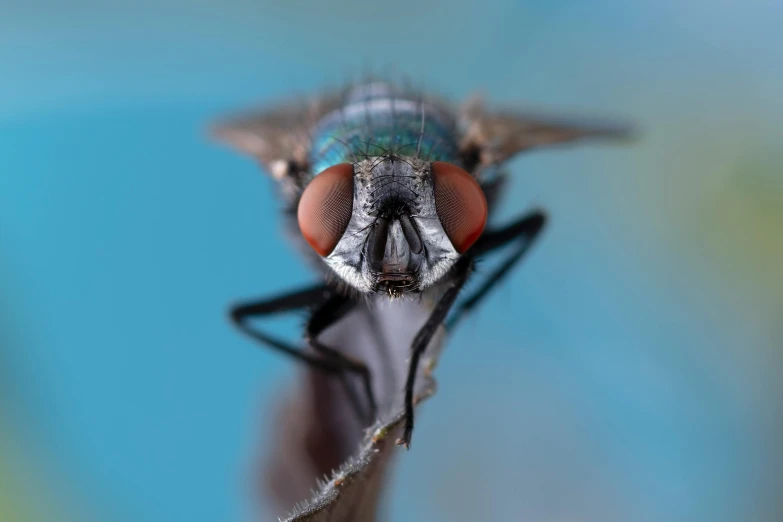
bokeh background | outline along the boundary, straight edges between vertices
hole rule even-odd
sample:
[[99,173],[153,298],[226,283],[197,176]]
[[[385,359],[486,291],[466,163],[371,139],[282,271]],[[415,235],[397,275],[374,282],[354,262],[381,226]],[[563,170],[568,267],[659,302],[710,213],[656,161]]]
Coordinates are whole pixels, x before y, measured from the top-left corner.
[[[405,0],[375,4],[342,0],[277,2],[178,0],[102,1],[0,0],[0,518],[4,521],[247,521],[264,512],[253,485],[276,402],[296,373],[290,361],[252,345],[229,328],[224,307],[237,298],[267,295],[313,279],[280,232],[273,186],[250,161],[206,141],[204,128],[214,117],[243,107],[316,91],[367,71],[406,73],[417,83],[458,100],[479,89],[494,102],[557,112],[620,117],[642,129],[640,142],[628,148],[602,146],[536,152],[512,161],[513,183],[499,216],[505,219],[538,205],[551,211],[551,226],[528,260],[450,342],[438,369],[439,393],[423,407],[412,451],[400,456],[386,502],[394,521],[783,521],[783,386],[783,149],[780,134],[783,123],[783,4],[775,0],[432,2]],[[279,332],[298,335],[296,320],[279,324]]]

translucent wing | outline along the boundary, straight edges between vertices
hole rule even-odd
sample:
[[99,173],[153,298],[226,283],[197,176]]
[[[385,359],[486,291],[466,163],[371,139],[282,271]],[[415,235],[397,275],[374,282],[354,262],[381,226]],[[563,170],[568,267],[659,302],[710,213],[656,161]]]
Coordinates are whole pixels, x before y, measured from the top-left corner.
[[311,131],[320,119],[330,112],[340,107],[343,92],[328,94],[296,103],[290,102],[229,118],[214,125],[211,132],[215,139],[257,159],[269,174],[280,180],[307,169],[308,155],[311,145]]
[[464,107],[461,115],[462,139],[460,144],[461,152],[469,166],[485,167],[505,162],[518,153],[534,148],[571,142],[584,139],[628,140],[632,137],[631,129],[626,126],[608,123],[594,123],[571,121],[565,119],[523,113],[511,110],[487,112],[480,100],[473,100]]

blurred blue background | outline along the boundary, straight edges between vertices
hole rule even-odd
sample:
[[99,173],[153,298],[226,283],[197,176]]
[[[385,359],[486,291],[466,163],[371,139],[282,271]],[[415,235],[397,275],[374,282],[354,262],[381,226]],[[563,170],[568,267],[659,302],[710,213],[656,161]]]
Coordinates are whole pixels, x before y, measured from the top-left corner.
[[[186,521],[249,520],[260,513],[254,478],[269,435],[272,408],[296,374],[290,361],[256,347],[229,328],[224,312],[229,301],[279,291],[313,278],[281,235],[272,185],[252,162],[206,141],[205,126],[227,111],[338,85],[368,69],[409,74],[415,82],[459,100],[480,89],[490,101],[557,112],[621,117],[643,129],[641,142],[629,148],[591,147],[537,152],[512,161],[513,183],[499,216],[505,219],[538,205],[551,211],[551,226],[529,259],[451,341],[438,369],[439,393],[424,406],[411,452],[400,456],[387,501],[393,521],[783,521],[783,389],[783,196],[781,2],[765,1],[436,2],[400,0],[382,5],[339,0],[278,2],[150,0],[119,2],[1,1],[0,10],[0,516],[4,521]],[[297,336],[294,322],[280,330]]]

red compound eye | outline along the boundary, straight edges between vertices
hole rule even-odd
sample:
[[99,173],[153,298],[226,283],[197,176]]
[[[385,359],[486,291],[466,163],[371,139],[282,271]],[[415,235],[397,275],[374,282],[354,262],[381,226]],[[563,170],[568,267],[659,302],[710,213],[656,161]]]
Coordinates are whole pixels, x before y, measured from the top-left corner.
[[313,178],[302,194],[298,208],[298,221],[301,233],[311,247],[323,257],[329,255],[338,243],[346,229],[351,218],[353,202],[353,164],[345,163],[329,167]]
[[433,162],[431,168],[434,181],[434,189],[436,209],[442,225],[452,244],[459,253],[465,252],[476,241],[483,231],[487,217],[487,203],[482,190],[474,178],[462,168],[446,162]]

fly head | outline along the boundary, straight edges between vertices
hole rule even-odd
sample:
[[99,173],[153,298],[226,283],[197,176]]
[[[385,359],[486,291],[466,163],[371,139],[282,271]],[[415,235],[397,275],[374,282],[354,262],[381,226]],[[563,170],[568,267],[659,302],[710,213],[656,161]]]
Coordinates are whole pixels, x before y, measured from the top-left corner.
[[339,278],[362,293],[383,293],[393,297],[419,292],[439,281],[479,237],[486,223],[487,205],[482,190],[472,176],[458,166],[442,162],[432,162],[405,156],[388,154],[331,166],[313,178],[302,194],[298,209],[298,220],[303,235]]

